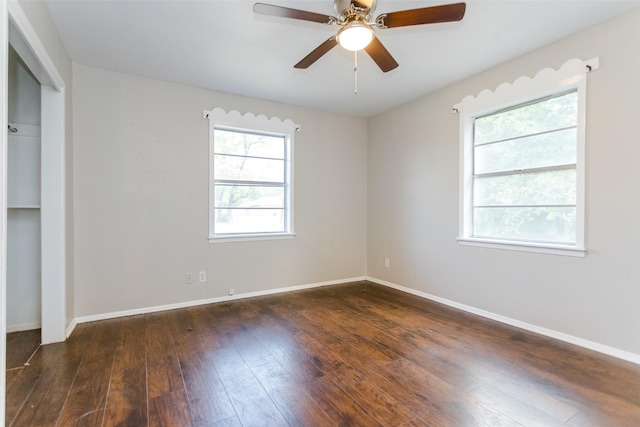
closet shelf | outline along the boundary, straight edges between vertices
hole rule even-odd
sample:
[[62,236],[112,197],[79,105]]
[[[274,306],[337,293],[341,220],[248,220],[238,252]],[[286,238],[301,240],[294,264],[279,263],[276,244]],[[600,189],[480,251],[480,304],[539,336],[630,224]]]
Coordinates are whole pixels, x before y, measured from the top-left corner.
[[40,209],[40,206],[38,205],[10,205],[9,204],[8,209]]

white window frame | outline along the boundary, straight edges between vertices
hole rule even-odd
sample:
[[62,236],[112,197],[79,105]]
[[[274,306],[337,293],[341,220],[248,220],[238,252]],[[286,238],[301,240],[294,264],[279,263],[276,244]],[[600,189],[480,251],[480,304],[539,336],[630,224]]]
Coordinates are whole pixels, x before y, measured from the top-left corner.
[[[236,111],[227,112],[219,107],[212,110],[203,112],[203,117],[209,119],[209,203],[208,207],[209,223],[208,239],[210,243],[294,238],[294,223],[293,152],[294,146],[294,133],[300,130],[300,126],[289,120],[281,120],[276,117],[269,119],[262,115],[255,115],[248,113],[242,115]],[[214,142],[216,129],[277,136],[285,138],[285,159],[284,163],[285,171],[285,207],[285,230],[281,232],[235,233],[216,234],[215,227],[214,205],[215,201],[214,160]]]
[[[466,96],[461,103],[454,106],[454,111],[460,114],[460,184],[459,235],[457,240],[461,245],[582,257],[586,256],[585,233],[585,155],[586,104],[587,73],[599,68],[599,58],[594,58],[588,61],[573,59],[566,62],[559,70],[545,69],[539,72],[534,78],[522,77],[511,83],[504,83],[494,91],[483,91],[476,97]],[[576,177],[577,181],[576,196],[576,241],[574,245],[550,244],[527,241],[480,238],[473,236],[473,154],[474,150],[473,129],[475,119],[495,112],[543,98],[568,92],[573,90],[577,91],[578,98]]]

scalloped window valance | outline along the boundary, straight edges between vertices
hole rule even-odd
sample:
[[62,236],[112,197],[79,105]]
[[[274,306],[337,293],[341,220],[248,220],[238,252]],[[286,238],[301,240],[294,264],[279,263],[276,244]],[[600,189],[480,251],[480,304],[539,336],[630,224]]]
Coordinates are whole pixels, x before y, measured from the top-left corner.
[[556,70],[547,68],[540,71],[533,77],[523,76],[510,83],[503,83],[494,90],[483,90],[476,96],[467,96],[452,108],[460,114],[460,213],[458,242],[466,245],[577,256],[584,256],[586,252],[584,237],[586,82],[587,73],[599,68],[599,58],[587,60],[571,59]]

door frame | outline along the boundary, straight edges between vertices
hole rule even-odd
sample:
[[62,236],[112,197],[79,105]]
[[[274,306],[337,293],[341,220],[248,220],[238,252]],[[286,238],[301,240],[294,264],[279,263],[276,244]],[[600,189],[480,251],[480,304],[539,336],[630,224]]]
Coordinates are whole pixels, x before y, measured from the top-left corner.
[[[66,252],[65,135],[65,83],[55,64],[18,1],[0,0],[0,54],[2,58],[0,76],[0,126],[7,127],[8,69],[8,47],[10,43],[41,84],[41,124],[42,146],[41,179],[42,285],[42,344],[64,341],[66,337]],[[7,241],[6,237],[7,215],[7,133],[5,129],[0,136],[0,337],[6,336],[6,259]],[[2,346],[0,353],[0,420],[5,420],[6,378],[6,342],[1,338]]]
[[[18,1],[8,1],[7,5],[8,17],[8,41],[40,83],[41,87],[41,239],[41,255],[42,323],[41,342],[45,344],[64,341],[66,337],[66,232],[65,173],[65,83],[34,28],[20,5]],[[6,168],[6,156],[2,162]],[[3,72],[8,72],[5,65]]]
[[6,131],[8,124],[7,108],[8,102],[8,13],[6,0],[0,0],[0,69],[0,126],[3,130],[0,134],[0,339],[1,344],[0,359],[0,421],[5,420],[6,382],[6,339],[1,339],[1,337],[6,337],[6,257],[7,240],[6,236],[7,226],[7,150],[8,135]]

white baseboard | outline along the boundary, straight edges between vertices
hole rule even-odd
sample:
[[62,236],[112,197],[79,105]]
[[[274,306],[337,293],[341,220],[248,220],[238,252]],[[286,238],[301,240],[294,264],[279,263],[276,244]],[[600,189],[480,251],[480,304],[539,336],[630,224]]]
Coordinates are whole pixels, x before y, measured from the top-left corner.
[[[372,277],[361,276],[343,279],[289,287],[279,288],[262,291],[190,301],[185,302],[120,311],[79,317],[74,319],[67,328],[66,333],[67,339],[78,324],[89,322],[177,309],[254,297],[270,295],[294,291],[341,284],[366,280],[423,298],[486,318],[546,336],[637,364],[640,364],[640,355],[542,327],[497,314],[453,301],[400,285]],[[39,326],[21,330],[35,329]],[[8,333],[12,331],[8,328]]]
[[430,300],[436,302],[467,312],[526,330],[582,347],[620,359],[631,362],[636,364],[640,364],[640,355],[574,336],[528,323],[463,304],[403,286],[372,277],[367,277],[366,280]]
[[226,296],[196,300],[178,303],[113,312],[99,314],[79,317],[73,320],[67,329],[67,336],[68,338],[77,324],[89,322],[130,316],[144,314],[190,307],[254,297],[276,294],[294,291],[354,282],[367,280],[364,276],[321,282],[310,284],[294,286],[240,294],[232,296]]
[[76,319],[73,319],[69,325],[67,327],[65,333],[66,338],[70,338],[69,337],[72,333],[77,325],[77,323]]
[[39,329],[41,328],[41,324],[42,323],[38,322],[36,323],[32,323],[17,325],[10,325],[12,326],[7,325],[6,330],[7,333],[20,332],[32,330]]

